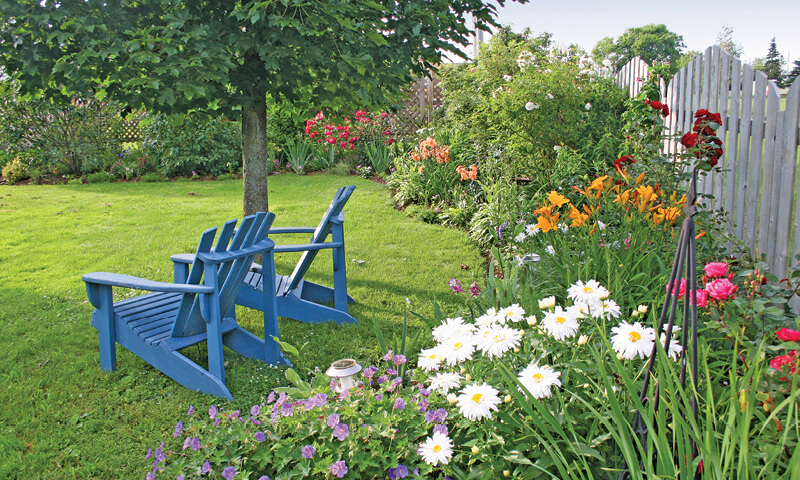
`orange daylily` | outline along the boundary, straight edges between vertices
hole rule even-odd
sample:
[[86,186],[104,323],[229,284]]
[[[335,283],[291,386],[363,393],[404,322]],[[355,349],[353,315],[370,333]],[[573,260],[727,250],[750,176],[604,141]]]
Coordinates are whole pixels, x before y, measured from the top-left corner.
[[538,217],[536,226],[543,232],[547,232],[558,228],[558,221],[560,217],[560,213],[556,212],[553,216],[546,215],[542,215]]
[[568,217],[573,220],[571,226],[576,227],[583,226],[587,222],[589,218],[589,214],[585,214],[573,206],[572,206],[570,211]]
[[565,197],[559,194],[555,191],[551,191],[548,195],[548,199],[554,207],[559,207],[565,204],[569,203],[569,200]]

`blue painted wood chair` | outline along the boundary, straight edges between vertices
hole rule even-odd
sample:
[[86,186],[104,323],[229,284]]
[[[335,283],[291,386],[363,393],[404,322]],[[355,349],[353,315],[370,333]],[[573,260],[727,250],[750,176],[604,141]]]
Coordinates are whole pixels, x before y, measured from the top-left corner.
[[[274,219],[273,213],[261,213],[243,218],[238,230],[234,219],[228,222],[220,229],[218,242],[214,245],[217,228],[208,229],[202,235],[190,270],[176,263],[174,283],[149,281],[132,276],[101,272],[83,274],[90,302],[95,308],[90,322],[99,331],[100,361],[102,370],[113,371],[116,367],[116,342],[187,388],[232,400],[232,396],[225,383],[223,345],[247,357],[270,363],[289,364],[271,336],[278,336],[277,310],[273,295],[262,295],[260,305],[265,321],[265,341],[239,326],[233,317],[225,314],[233,311],[235,299],[255,256],[262,253],[265,271],[274,271],[273,250],[274,242],[266,236]],[[208,370],[181,354],[180,350],[204,341],[208,344]],[[150,291],[151,293],[116,302],[112,298],[112,287],[122,287]],[[274,275],[267,275],[267,283],[271,283]]]
[[[316,323],[334,321],[340,324],[347,323],[357,323],[356,319],[349,314],[348,303],[355,303],[354,299],[347,294],[345,249],[343,225],[344,221],[343,208],[356,187],[353,185],[339,188],[328,209],[321,219],[317,227],[286,227],[270,229],[269,235],[296,233],[313,233],[308,244],[292,245],[279,245],[274,248],[274,253],[293,252],[304,252],[290,276],[276,275],[274,282],[278,315],[308,323]],[[254,264],[244,280],[245,285],[240,290],[236,300],[237,304],[260,310],[263,308],[264,291],[272,289],[269,285],[264,285],[265,278],[269,279],[273,274],[258,264]],[[308,281],[304,277],[319,251],[330,248],[333,256],[333,288]],[[332,238],[330,242],[325,242],[329,234]]]

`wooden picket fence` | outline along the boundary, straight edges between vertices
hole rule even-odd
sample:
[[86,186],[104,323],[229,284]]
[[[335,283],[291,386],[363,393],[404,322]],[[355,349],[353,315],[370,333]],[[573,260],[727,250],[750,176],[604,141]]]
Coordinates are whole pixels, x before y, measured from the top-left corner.
[[[698,184],[699,193],[711,195],[708,206],[722,209],[729,214],[728,230],[749,247],[756,258],[765,253],[771,272],[780,278],[784,277],[800,251],[800,196],[797,191],[800,173],[798,149],[798,127],[800,123],[800,82],[795,81],[785,96],[785,108],[781,110],[781,96],[778,86],[765,75],[714,45],[698,55],[672,78],[668,87],[662,89],[662,100],[672,111],[666,121],[666,140],[662,151],[676,159],[681,152],[680,135],[692,129],[695,110],[703,108],[720,113],[723,121],[717,135],[724,141],[725,153],[719,164],[722,170],[703,177]],[[636,79],[647,77],[647,64],[637,58],[621,69],[615,78],[618,85],[634,95],[638,93],[642,83]]]

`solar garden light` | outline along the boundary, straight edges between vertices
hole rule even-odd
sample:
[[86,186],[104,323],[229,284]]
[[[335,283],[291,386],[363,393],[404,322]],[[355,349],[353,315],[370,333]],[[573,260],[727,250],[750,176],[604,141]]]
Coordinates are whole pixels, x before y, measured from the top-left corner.
[[357,386],[356,376],[363,368],[353,359],[342,359],[333,362],[326,372],[326,375],[334,379],[335,381],[333,389],[335,392],[339,393]]

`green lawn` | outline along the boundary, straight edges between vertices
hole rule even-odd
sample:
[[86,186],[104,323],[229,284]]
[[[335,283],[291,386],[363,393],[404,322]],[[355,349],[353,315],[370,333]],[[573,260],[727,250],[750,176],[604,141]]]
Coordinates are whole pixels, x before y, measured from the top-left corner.
[[[170,254],[193,251],[203,230],[241,216],[242,190],[241,181],[212,182],[130,183],[57,186],[0,186],[0,267],[0,400],[0,478],[143,478],[152,461],[142,459],[146,449],[166,438],[191,405],[202,411],[224,401],[186,390],[126,350],[118,347],[118,371],[111,373],[100,371],[96,330],[89,325],[91,311],[80,275],[92,271],[111,271],[164,281],[172,281]],[[386,331],[399,332],[407,297],[414,311],[429,315],[434,295],[451,314],[463,306],[463,298],[450,295],[446,282],[454,276],[466,284],[482,276],[484,261],[463,232],[418,222],[394,210],[389,191],[384,186],[355,177],[282,175],[270,177],[270,207],[277,216],[275,226],[315,226],[339,186],[352,183],[358,185],[346,208],[345,229],[349,292],[359,303],[350,309],[359,325],[308,325],[281,319],[282,338],[303,349],[294,366],[302,374],[326,367],[337,358],[354,357],[364,364],[374,361],[378,352],[371,321],[373,311]],[[247,408],[284,381],[282,371],[226,352],[228,384],[236,400],[226,408]],[[320,255],[306,278],[332,285],[330,255]],[[237,313],[240,322],[256,334],[261,328],[261,313],[243,309]],[[278,272],[289,273],[298,256],[282,255],[276,259]],[[307,235],[278,241],[303,244]],[[201,360],[204,352],[192,348],[189,355]],[[114,291],[119,298],[134,292]]]

